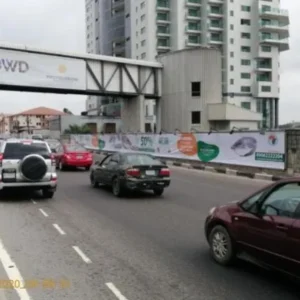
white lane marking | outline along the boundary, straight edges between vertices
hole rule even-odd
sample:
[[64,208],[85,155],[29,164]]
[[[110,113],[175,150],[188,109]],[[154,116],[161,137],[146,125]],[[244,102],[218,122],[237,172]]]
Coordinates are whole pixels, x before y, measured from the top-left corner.
[[109,282],[111,283],[106,283],[106,285],[112,292],[116,297],[119,300],[128,300],[116,287],[113,283]]
[[1,239],[0,240],[0,259],[6,273],[8,277],[12,282],[17,282],[15,281],[19,280],[21,284],[21,287],[19,288],[14,287],[20,299],[21,300],[30,300],[32,299],[29,295],[26,289],[22,287],[22,283],[24,283],[25,282],[18,269],[15,263],[11,258],[4,246]]
[[48,215],[44,210],[40,208],[41,209],[39,209],[42,214],[46,217],[48,217]]
[[55,229],[62,235],[65,235],[66,234],[61,228],[58,224],[52,224]]
[[31,200],[33,204],[37,204],[36,203],[33,199]]
[[83,252],[78,246],[72,246],[72,247],[82,259],[84,262],[88,263],[88,264],[92,262]]

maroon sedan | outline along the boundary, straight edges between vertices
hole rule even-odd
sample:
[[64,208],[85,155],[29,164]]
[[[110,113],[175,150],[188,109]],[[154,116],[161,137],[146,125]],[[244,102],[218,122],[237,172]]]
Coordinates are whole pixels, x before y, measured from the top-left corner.
[[205,223],[205,232],[210,248],[213,259],[220,264],[227,265],[233,262],[235,258],[241,258],[257,264],[263,267],[274,269],[300,278],[300,178],[289,178],[277,182],[267,186],[241,201],[217,207],[211,209]]

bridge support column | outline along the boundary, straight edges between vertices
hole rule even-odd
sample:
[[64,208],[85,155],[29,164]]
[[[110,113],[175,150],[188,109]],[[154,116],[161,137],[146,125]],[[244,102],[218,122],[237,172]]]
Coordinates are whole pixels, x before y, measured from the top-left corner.
[[121,111],[122,125],[123,123],[122,130],[125,132],[129,131],[134,132],[140,131],[141,132],[145,132],[145,122],[144,101],[145,99],[143,95],[140,95],[134,98],[123,99],[122,107]]
[[156,133],[160,133],[162,129],[161,126],[161,117],[162,119],[161,110],[162,102],[161,98],[158,98],[155,103],[156,103],[155,108],[156,124]]

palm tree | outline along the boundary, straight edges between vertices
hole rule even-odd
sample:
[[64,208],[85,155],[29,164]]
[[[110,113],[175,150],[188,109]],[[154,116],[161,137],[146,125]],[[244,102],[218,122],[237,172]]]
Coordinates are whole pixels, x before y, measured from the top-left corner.
[[90,128],[87,124],[81,125],[73,124],[75,125],[70,125],[69,128],[64,131],[65,134],[91,134],[92,132]]

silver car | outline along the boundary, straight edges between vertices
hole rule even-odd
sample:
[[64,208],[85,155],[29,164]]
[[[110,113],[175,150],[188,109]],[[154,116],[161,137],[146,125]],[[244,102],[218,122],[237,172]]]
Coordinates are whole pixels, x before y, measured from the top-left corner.
[[17,139],[9,139],[1,143],[0,160],[0,190],[12,188],[27,188],[33,190],[41,190],[44,198],[52,198],[56,190],[57,184],[57,176],[56,172],[55,159],[48,144],[44,141],[28,139],[29,140]]

